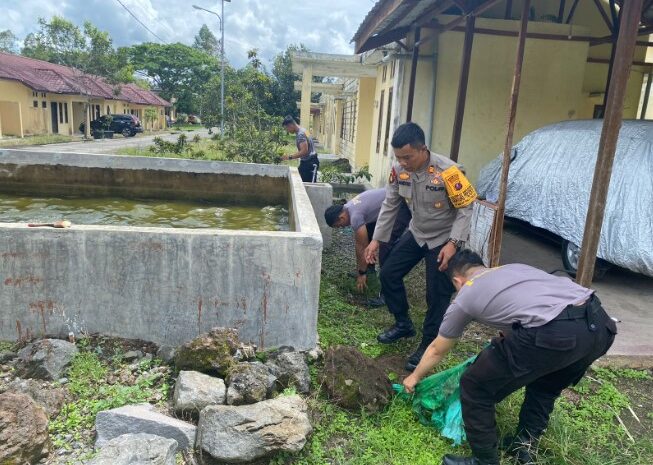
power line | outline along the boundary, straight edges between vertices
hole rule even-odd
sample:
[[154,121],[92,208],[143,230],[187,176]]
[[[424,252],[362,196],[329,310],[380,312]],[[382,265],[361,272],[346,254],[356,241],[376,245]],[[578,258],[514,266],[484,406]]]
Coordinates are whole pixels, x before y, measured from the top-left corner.
[[155,37],[161,41],[161,42],[165,43],[165,41],[150,29],[123,4],[121,0],[116,0],[136,21]]

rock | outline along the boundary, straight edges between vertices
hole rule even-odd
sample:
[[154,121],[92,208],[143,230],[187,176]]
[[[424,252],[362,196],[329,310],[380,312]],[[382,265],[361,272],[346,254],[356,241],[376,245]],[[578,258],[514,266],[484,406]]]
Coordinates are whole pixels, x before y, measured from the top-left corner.
[[143,353],[139,350],[134,350],[126,352],[123,356],[122,359],[127,362],[132,362],[136,360],[140,359],[143,357]]
[[237,330],[225,328],[214,328],[207,334],[202,335],[195,339],[179,347],[175,359],[175,364],[178,370],[196,371],[223,376],[226,375],[230,367],[236,363],[234,359],[239,345]]
[[63,340],[55,339],[43,339],[28,345],[18,353],[18,359],[16,365],[16,375],[22,378],[33,378],[49,380],[55,380],[62,377],[66,368],[69,366],[78,351],[75,345]]
[[315,348],[310,350],[306,353],[308,358],[310,362],[316,362],[322,359],[324,355],[324,353],[320,346],[316,346]]
[[244,362],[232,367],[227,378],[228,387],[226,400],[228,405],[235,405],[250,404],[262,401],[268,398],[274,391],[275,384],[277,379],[269,370],[266,366],[259,362]]
[[284,387],[289,387],[294,386],[299,393],[306,394],[310,391],[310,372],[304,354],[299,352],[284,351],[271,354],[266,364],[272,373],[277,377],[280,384]]
[[388,404],[393,395],[392,386],[382,367],[373,359],[369,358],[353,347],[337,346],[328,349],[325,355],[324,366],[322,374],[322,380],[330,398],[342,407],[357,411],[362,408],[372,412],[376,412]]
[[149,434],[125,434],[113,439],[109,441],[101,448],[99,452],[87,465],[175,465],[175,456],[178,446],[177,441],[171,439]]
[[339,158],[335,160],[330,164],[330,165],[337,169],[338,172],[343,173],[350,173],[352,172],[352,168],[350,162],[347,158]]
[[156,354],[157,358],[161,360],[166,363],[172,363],[176,355],[177,349],[176,347],[163,345],[158,350]]
[[10,392],[0,393],[0,464],[14,464],[35,463],[49,455],[50,443],[48,432],[48,420],[45,410],[34,402],[32,398],[25,394]]
[[238,348],[233,358],[237,361],[249,361],[255,359],[257,346],[252,344],[241,344]]
[[67,399],[67,391],[63,388],[47,388],[42,386],[38,381],[31,379],[16,379],[7,385],[7,391],[24,394],[28,395],[38,404],[44,408],[49,418],[53,418],[57,416]]
[[181,371],[176,381],[173,399],[174,410],[179,413],[186,412],[198,413],[205,407],[209,405],[220,404],[224,404],[226,399],[226,387],[224,381],[221,379],[197,372],[189,371]]
[[13,360],[17,357],[17,353],[10,351],[0,351],[0,365],[9,362]]
[[307,405],[301,397],[295,396],[283,396],[248,406],[210,406],[201,411],[198,427],[198,437],[196,447],[220,462],[235,463],[248,463],[280,451],[294,453],[300,451],[305,445],[308,436],[312,430],[307,413]]
[[155,411],[153,406],[149,404],[135,404],[100,412],[96,415],[96,430],[97,436],[96,447],[101,447],[110,440],[125,434],[147,433],[176,440],[180,449],[192,448],[195,441],[196,426],[162,414]]

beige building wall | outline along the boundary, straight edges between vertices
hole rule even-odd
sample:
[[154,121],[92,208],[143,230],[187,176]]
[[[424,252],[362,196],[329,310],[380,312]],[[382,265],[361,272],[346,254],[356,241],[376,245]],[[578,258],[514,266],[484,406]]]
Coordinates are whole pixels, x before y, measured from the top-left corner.
[[376,83],[375,78],[360,78],[358,83],[357,104],[357,113],[356,117],[357,125],[355,139],[354,159],[353,161],[354,167],[359,169],[370,165],[370,142],[373,131],[373,112],[369,111],[374,107],[374,98]]

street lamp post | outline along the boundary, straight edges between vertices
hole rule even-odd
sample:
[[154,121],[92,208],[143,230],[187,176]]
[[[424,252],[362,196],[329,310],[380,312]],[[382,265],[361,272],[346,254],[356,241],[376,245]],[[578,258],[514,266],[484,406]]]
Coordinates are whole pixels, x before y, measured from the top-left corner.
[[221,15],[215,12],[196,5],[192,5],[194,9],[201,10],[217,16],[220,22],[221,40],[221,108],[221,135],[224,135],[224,19],[224,2],[231,2],[231,0],[221,0],[221,4],[222,8],[221,11]]

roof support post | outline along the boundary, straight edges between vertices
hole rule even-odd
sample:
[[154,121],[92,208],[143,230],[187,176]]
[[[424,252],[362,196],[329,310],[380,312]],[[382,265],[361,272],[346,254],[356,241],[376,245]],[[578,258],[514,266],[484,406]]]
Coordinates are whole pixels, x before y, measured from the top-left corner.
[[17,102],[19,117],[19,121],[20,137],[23,138],[24,138],[23,116],[22,111],[22,107],[21,102]]
[[494,240],[492,245],[491,258],[491,266],[497,266],[499,262],[502,242],[507,186],[516,113],[519,94],[525,45],[531,0],[523,0],[519,35],[517,53],[513,77],[511,96],[509,103],[507,121],[506,135],[504,147],[502,168],[499,189],[499,197],[496,218]]
[[574,3],[573,3],[566,20],[565,23],[569,24],[573,19],[575,12],[579,2],[579,0],[574,0]]
[[578,272],[576,279],[579,284],[586,287],[591,284],[594,272],[596,258],[616,147],[623,116],[623,110],[627,84],[631,68],[642,8],[643,0],[632,0],[624,3],[620,13],[620,22],[610,88],[606,104],[601,137],[598,152],[583,239]]
[[412,116],[414,100],[416,80],[417,67],[419,56],[419,46],[418,44],[420,40],[420,28],[418,27],[415,31],[414,43],[413,50],[411,66],[411,71],[409,85],[408,99],[407,106],[406,121],[408,122],[412,121]]
[[560,0],[559,9],[558,13],[557,20],[558,23],[562,23],[563,21],[566,4],[565,0]]
[[305,127],[305,129],[309,130],[310,124],[311,89],[313,74],[313,69],[312,65],[306,65],[303,69],[302,78],[301,103],[300,108],[300,124]]
[[457,97],[456,111],[454,121],[450,157],[453,161],[457,161],[459,153],[461,136],[465,107],[468,84],[475,25],[475,16],[471,14],[466,17],[466,24],[463,49],[463,52]]
[[653,72],[649,72],[647,76],[647,82],[645,90],[644,98],[641,112],[640,119],[646,119],[646,114],[650,95],[651,87],[653,76]]

